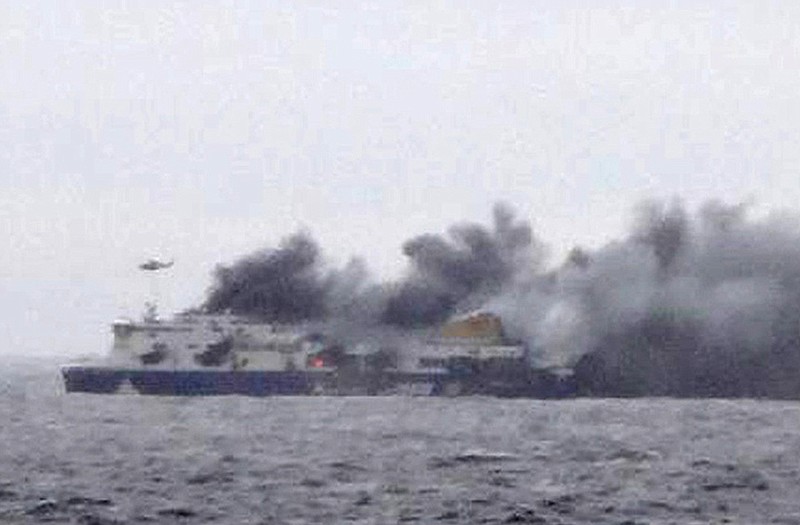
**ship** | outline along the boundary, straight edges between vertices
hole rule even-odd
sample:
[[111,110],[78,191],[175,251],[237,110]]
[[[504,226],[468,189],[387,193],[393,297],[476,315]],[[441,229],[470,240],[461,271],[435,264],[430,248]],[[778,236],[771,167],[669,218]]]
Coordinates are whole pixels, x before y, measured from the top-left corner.
[[452,320],[423,337],[413,336],[398,344],[396,340],[386,344],[372,342],[344,345],[314,325],[269,323],[231,314],[188,311],[162,320],[154,304],[148,304],[140,320],[121,318],[112,323],[113,343],[109,354],[99,362],[85,362],[66,365],[60,368],[67,393],[130,394],[177,396],[242,395],[251,396],[293,395],[404,395],[446,396],[483,395],[509,397],[568,397],[575,391],[570,374],[560,371],[531,368],[527,345],[506,337],[500,318],[490,312],[473,312]]

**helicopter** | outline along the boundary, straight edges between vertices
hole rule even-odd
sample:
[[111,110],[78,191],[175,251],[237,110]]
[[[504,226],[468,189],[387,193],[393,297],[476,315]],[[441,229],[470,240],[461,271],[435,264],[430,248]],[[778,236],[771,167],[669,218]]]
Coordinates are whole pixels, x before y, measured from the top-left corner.
[[168,262],[163,262],[154,258],[152,258],[139,265],[139,269],[147,271],[154,271],[168,268],[174,265],[173,259]]

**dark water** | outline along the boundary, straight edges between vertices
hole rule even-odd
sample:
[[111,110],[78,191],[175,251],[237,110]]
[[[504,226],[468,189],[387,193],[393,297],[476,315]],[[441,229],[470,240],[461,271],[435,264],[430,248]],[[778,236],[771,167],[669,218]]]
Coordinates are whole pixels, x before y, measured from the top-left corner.
[[54,362],[3,363],[0,383],[0,523],[421,523],[598,523],[621,524],[670,523],[800,523],[800,403],[754,401],[602,400],[541,401],[476,398],[446,399],[412,398],[197,398],[189,399],[63,394]]

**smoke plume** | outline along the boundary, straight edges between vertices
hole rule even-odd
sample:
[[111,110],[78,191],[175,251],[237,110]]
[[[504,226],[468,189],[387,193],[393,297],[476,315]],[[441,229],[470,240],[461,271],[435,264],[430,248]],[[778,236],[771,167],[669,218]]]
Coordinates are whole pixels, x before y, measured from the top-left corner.
[[259,317],[269,321],[294,322],[323,318],[327,313],[327,297],[331,288],[330,280],[324,276],[320,261],[320,251],[316,243],[306,234],[295,234],[282,242],[279,248],[263,250],[247,256],[230,266],[218,266],[214,273],[214,283],[206,301],[205,308],[213,312],[228,310],[234,313]]
[[493,298],[489,307],[499,313],[527,340],[539,365],[572,366],[585,393],[601,395],[749,396],[800,397],[800,231],[797,220],[781,216],[749,221],[745,206],[727,206],[712,201],[692,215],[679,203],[667,204],[650,202],[640,208],[631,234],[624,240],[609,244],[593,253],[575,250],[562,267],[548,274],[535,276],[527,286]]
[[395,282],[373,283],[364,264],[356,259],[342,269],[328,269],[317,246],[306,234],[289,237],[277,249],[260,251],[217,270],[205,307],[212,311],[228,310],[283,322],[317,320],[357,338],[377,329],[397,335],[424,326],[436,326],[455,314],[481,309],[501,315],[508,336],[527,342],[533,367],[564,367],[573,369],[580,388],[587,394],[610,395],[739,396],[800,397],[800,230],[796,218],[783,216],[751,219],[745,205],[730,206],[712,201],[692,213],[679,202],[666,203],[653,201],[638,206],[629,235],[593,251],[575,247],[560,267],[543,266],[544,251],[527,222],[517,220],[509,207],[496,206],[492,225],[462,224],[451,227],[445,235],[426,234],[410,238],[402,247],[409,266],[403,278]]
[[478,224],[463,224],[452,227],[446,236],[427,234],[412,238],[403,245],[403,252],[409,260],[410,267],[406,279],[395,286],[388,299],[382,318],[386,323],[399,326],[421,326],[443,322],[455,312],[465,307],[478,307],[482,301],[495,294],[511,283],[520,271],[534,271],[534,245],[532,231],[528,223],[516,223],[513,212],[504,205],[496,205],[494,211],[494,228],[490,230]]

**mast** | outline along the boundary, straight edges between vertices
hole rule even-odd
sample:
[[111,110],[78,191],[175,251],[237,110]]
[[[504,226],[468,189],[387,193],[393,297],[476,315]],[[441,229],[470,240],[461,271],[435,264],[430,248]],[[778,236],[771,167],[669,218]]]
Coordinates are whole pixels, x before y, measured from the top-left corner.
[[145,305],[144,320],[150,322],[154,322],[158,320],[158,304],[161,298],[159,277],[162,271],[173,266],[174,260],[164,262],[156,258],[151,258],[137,267],[148,274],[149,282],[149,298]]

